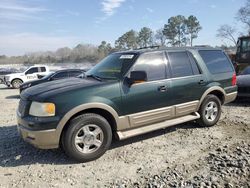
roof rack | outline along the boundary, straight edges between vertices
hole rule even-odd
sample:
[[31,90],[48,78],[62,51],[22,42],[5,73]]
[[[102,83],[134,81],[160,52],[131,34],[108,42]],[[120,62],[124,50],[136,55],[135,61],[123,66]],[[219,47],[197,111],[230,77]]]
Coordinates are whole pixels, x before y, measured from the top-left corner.
[[135,49],[136,50],[149,49],[156,49],[154,48],[158,49],[162,46],[156,45],[152,45],[154,46],[148,46]]
[[209,45],[196,45],[193,47],[212,47]]

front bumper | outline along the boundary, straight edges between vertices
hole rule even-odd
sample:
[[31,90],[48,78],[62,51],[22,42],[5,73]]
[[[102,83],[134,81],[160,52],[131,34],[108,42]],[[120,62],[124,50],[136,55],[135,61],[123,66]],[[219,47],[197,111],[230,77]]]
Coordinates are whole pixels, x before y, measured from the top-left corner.
[[[38,127],[34,128],[29,127],[29,125],[36,125],[37,122],[35,120],[29,119],[29,120],[22,118],[19,112],[17,112],[18,130],[19,133],[24,140],[25,141],[29,143],[38,148],[43,149],[49,149],[58,148],[59,146],[60,135],[58,134],[56,129],[49,129],[43,130],[36,128]],[[56,123],[54,122],[53,122],[51,123]]]

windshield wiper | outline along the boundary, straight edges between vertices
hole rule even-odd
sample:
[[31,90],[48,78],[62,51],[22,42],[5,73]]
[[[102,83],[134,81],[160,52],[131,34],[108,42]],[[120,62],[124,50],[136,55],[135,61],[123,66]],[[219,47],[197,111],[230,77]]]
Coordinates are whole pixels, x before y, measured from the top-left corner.
[[87,77],[91,77],[99,81],[102,81],[102,79],[98,76],[91,74],[92,75],[87,75]]

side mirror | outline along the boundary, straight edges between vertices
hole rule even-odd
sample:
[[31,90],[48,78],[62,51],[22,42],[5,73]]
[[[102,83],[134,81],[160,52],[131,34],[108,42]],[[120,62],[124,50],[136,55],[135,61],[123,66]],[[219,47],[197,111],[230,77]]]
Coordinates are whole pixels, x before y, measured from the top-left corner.
[[139,83],[147,81],[147,73],[144,71],[133,71],[130,73],[129,84],[131,85],[137,83]]

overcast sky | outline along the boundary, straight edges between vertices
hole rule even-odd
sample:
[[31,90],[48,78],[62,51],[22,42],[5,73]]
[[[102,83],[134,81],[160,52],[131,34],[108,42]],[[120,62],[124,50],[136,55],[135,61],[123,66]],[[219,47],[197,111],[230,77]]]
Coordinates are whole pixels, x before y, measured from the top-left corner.
[[220,25],[225,24],[233,25],[244,31],[244,27],[235,20],[236,13],[239,8],[244,5],[245,0],[163,0],[0,0],[0,55],[22,55],[28,52],[52,50],[66,46],[73,47],[80,43],[89,43],[97,45],[103,40],[113,43],[120,36],[125,32],[131,29],[138,30],[144,26],[152,28],[154,30],[161,28],[167,21],[169,17],[180,14],[186,16],[195,15],[203,28],[194,44],[206,44],[214,46],[224,43],[216,37],[216,31]]

